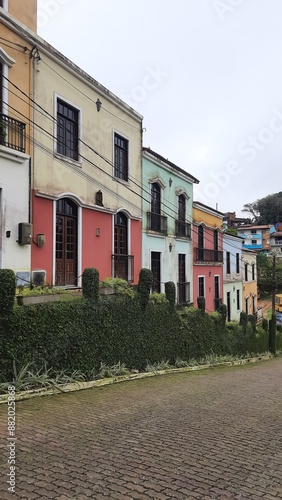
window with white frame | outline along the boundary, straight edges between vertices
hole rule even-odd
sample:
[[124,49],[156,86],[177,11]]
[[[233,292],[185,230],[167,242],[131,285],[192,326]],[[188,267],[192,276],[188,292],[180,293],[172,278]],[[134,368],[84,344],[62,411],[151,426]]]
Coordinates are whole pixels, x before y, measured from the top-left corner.
[[199,276],[198,279],[198,297],[205,297],[205,277],[203,276]]
[[129,141],[123,137],[116,133],[114,135],[114,177],[115,177],[124,181],[128,181],[128,165]]
[[57,101],[57,153],[62,155],[73,160],[78,160],[78,140],[79,118],[79,110],[70,105],[62,100],[58,98]]

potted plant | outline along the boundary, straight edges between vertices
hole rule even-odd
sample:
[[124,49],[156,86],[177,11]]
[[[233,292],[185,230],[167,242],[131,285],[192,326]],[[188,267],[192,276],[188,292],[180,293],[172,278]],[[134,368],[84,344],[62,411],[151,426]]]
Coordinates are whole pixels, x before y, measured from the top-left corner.
[[18,305],[25,305],[41,303],[47,302],[60,301],[62,292],[66,290],[62,289],[51,288],[47,286],[42,287],[38,286],[33,288],[25,287],[20,287],[17,295],[16,296]]

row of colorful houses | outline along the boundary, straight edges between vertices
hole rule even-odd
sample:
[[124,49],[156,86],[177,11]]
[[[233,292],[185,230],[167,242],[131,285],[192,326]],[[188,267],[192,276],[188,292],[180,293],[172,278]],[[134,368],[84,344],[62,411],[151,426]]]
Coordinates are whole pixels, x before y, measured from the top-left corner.
[[47,43],[36,34],[37,0],[30,0],[27,9],[16,0],[0,2],[1,23],[0,28],[0,222],[0,267],[14,269],[19,284],[44,282],[52,285],[79,287],[83,270],[88,267],[98,268],[101,280],[110,276],[123,278],[137,284],[140,268],[151,268],[153,275],[153,292],[164,292],[164,282],[172,281],[176,284],[178,304],[196,304],[199,296],[205,296],[207,310],[215,311],[223,301],[227,305],[228,319],[237,320],[242,309],[251,314],[256,312],[257,303],[255,255],[242,249],[242,239],[223,233],[223,213],[193,200],[193,187],[198,179],[148,147],[143,147],[143,131],[142,116]]

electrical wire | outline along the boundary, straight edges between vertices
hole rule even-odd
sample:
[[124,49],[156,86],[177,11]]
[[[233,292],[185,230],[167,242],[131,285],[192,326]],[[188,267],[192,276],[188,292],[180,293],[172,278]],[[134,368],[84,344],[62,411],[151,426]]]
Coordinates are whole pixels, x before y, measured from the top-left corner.
[[[56,123],[57,121],[51,114],[38,104],[17,86],[6,77],[3,77],[12,85],[30,101],[31,101],[33,105],[33,109],[39,111],[35,108],[39,108],[42,115],[46,116],[49,119]],[[114,164],[109,160],[103,156],[86,143],[83,140],[82,143],[106,162],[114,168]],[[104,171],[104,170],[84,156],[80,155],[81,158],[88,163],[97,168],[105,174],[109,175],[112,180],[112,175]],[[54,135],[47,131],[31,120],[27,119],[35,126],[42,130],[41,131],[50,136],[53,140],[57,140]],[[138,184],[131,178],[129,179],[150,196],[150,192],[146,190],[142,184]],[[136,195],[141,197],[145,201],[148,203],[149,200],[145,199],[142,195],[140,195],[133,190],[129,186],[125,186]],[[165,207],[177,216],[179,214],[172,208],[173,206],[170,207],[163,203]],[[100,189],[101,187],[105,190],[104,184],[100,184]],[[14,108],[12,109],[18,114],[20,113]],[[197,231],[192,228],[190,229],[197,234]],[[19,114],[26,119],[25,115],[21,113]],[[206,241],[213,242],[206,237]],[[231,244],[234,248],[238,249],[239,248]],[[26,102],[27,105],[30,105],[29,102]],[[77,174],[77,170],[75,166],[75,171]],[[137,207],[135,204],[134,206],[135,210]],[[125,198],[124,201],[129,202]],[[241,256],[241,261],[244,261]],[[62,162],[64,165],[65,163],[63,160]],[[171,215],[170,213],[165,215]],[[53,154],[51,151],[52,156],[53,158]],[[231,254],[234,256],[236,254]],[[89,176],[88,179],[89,182]]]

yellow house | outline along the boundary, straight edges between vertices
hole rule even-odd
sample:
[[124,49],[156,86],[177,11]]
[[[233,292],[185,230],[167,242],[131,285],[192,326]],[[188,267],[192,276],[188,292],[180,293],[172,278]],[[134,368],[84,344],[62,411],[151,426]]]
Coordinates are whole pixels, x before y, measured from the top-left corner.
[[242,252],[242,267],[243,289],[243,310],[248,314],[257,314],[257,275],[256,256],[256,252],[251,250],[243,249]]

